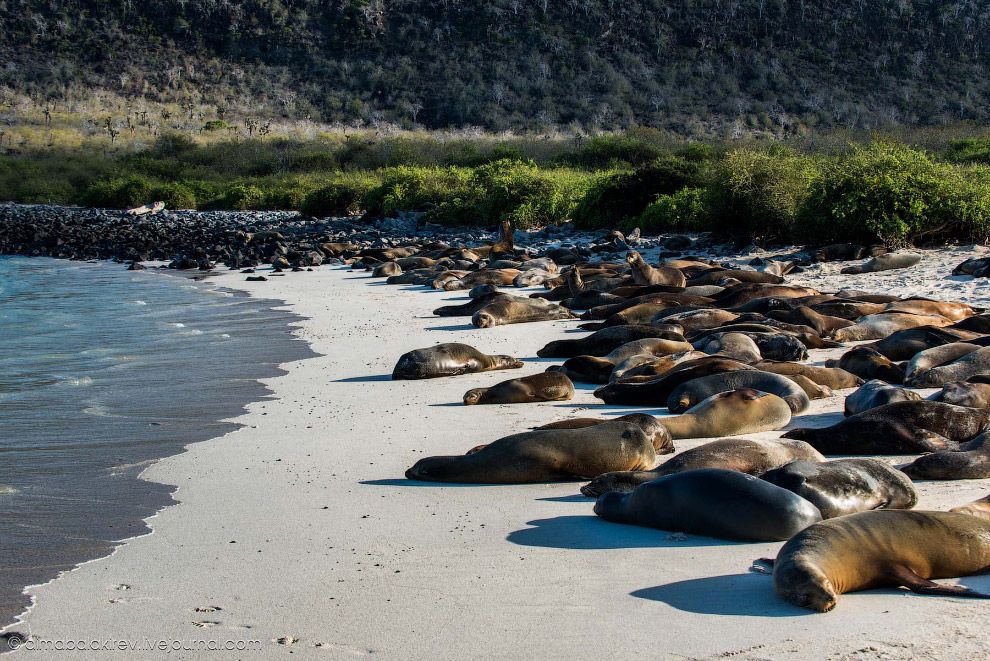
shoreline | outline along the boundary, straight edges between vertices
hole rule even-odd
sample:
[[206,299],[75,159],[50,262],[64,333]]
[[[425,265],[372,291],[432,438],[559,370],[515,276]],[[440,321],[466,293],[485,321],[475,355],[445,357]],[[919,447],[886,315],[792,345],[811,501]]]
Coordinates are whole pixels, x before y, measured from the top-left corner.
[[[175,503],[147,519],[153,531],[34,590],[35,603],[15,630],[47,638],[260,640],[267,655],[288,650],[316,658],[365,656],[465,658],[499,654],[510,658],[612,655],[623,659],[651,648],[667,656],[797,658],[962,655],[981,649],[977,604],[958,599],[924,598],[886,589],[847,597],[836,612],[822,616],[797,611],[775,597],[768,577],[747,573],[751,560],[774,553],[779,544],[739,544],[604,523],[591,513],[592,501],[576,494],[581,483],[512,486],[421,486],[402,479],[402,471],[423,455],[462,452],[473,445],[591,409],[608,417],[631,409],[601,405],[584,383],[572,402],[538,405],[463,407],[459,403],[464,390],[512,378],[499,371],[425,382],[392,382],[388,375],[401,352],[443,341],[463,341],[489,353],[513,353],[527,364],[516,376],[542,371],[552,360],[530,358],[547,340],[564,338],[575,322],[547,322],[476,330],[462,319],[432,317],[429,311],[464,294],[385,285],[360,271],[325,268],[249,284],[235,271],[209,278],[213,284],[283,301],[300,319],[295,332],[320,356],[286,365],[286,374],[265,380],[274,396],[248,406],[240,429],[162,460],[142,471],[142,478],[176,486]],[[990,480],[918,484],[921,509],[950,507],[986,494]],[[807,415],[826,425],[847,391],[815,403]],[[990,577],[966,579],[977,590],[990,586]],[[679,441],[679,451],[703,443]],[[719,639],[704,633],[715,623]],[[782,431],[748,436],[776,438]]]

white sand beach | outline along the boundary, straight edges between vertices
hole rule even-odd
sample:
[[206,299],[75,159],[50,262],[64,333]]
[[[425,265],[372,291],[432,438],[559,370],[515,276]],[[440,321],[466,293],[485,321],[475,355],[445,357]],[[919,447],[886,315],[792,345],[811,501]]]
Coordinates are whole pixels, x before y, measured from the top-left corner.
[[[743,544],[609,523],[596,518],[579,482],[520,486],[435,486],[406,481],[402,473],[423,455],[463,453],[475,445],[572,415],[613,416],[634,410],[602,405],[582,383],[573,402],[469,407],[460,404],[465,390],[544,370],[556,360],[531,358],[547,341],[568,336],[577,322],[551,322],[476,329],[464,318],[434,318],[432,309],[466,294],[387,285],[363,272],[326,267],[256,283],[235,272],[218,275],[213,283],[280,299],[307,320],[295,331],[323,356],[287,365],[287,375],[270,380],[273,398],[251,405],[240,430],[159,462],[144,472],[145,479],[177,485],[176,504],[149,520],[153,533],[127,542],[110,557],[92,561],[31,592],[37,603],[11,630],[32,636],[33,651],[22,649],[10,658],[59,658],[41,647],[44,641],[123,641],[138,648],[115,652],[127,658],[161,658],[160,642],[187,648],[170,654],[175,658],[322,658],[442,659],[687,658],[826,659],[988,658],[990,650],[984,623],[987,601],[918,596],[899,589],[844,595],[833,613],[817,614],[792,607],[774,595],[771,577],[749,571],[752,560],[777,554],[778,543]],[[990,306],[990,279],[947,278],[952,267],[982,247],[927,252],[922,264],[899,272],[838,277],[831,263],[788,279],[830,291],[850,286],[888,293],[927,294]],[[487,353],[512,354],[525,360],[525,369],[422,381],[390,381],[394,361],[406,351],[448,341],[466,342]],[[920,509],[945,509],[987,495],[990,480],[919,483]],[[825,426],[840,419],[844,391],[795,418],[792,426]],[[253,640],[261,644],[243,651],[205,652],[196,641],[222,645]],[[962,583],[990,592],[990,575],[963,579]],[[107,658],[108,651],[74,652],[77,658]],[[676,441],[679,450],[699,445],[700,441]]]

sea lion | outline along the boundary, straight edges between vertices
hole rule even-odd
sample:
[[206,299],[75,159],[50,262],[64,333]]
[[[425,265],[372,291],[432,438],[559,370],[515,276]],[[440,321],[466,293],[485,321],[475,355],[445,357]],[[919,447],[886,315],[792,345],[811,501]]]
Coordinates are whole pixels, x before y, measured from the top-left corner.
[[471,316],[479,310],[497,301],[505,299],[512,300],[518,298],[502,292],[494,291],[494,292],[482,294],[473,298],[464,304],[458,305],[448,305],[439,307],[433,311],[433,315],[444,317]]
[[975,277],[986,277],[990,276],[990,258],[970,258],[961,263],[952,270],[952,275],[969,275]]
[[693,438],[710,438],[780,430],[791,421],[791,409],[787,402],[773,394],[748,388],[739,388],[734,390],[719,392],[706,398],[680,415],[662,418],[662,422],[674,439]]
[[649,338],[659,338],[679,342],[684,342],[683,335],[675,331],[672,326],[657,326],[627,325],[606,328],[596,331],[590,335],[583,338],[572,340],[558,340],[550,342],[537,352],[538,357],[563,358],[569,358],[583,355],[604,356],[623,344],[635,340]]
[[512,284],[515,278],[520,272],[516,269],[482,269],[482,270],[470,272],[458,278],[448,279],[444,281],[440,288],[450,291],[468,290],[479,284],[487,284],[507,286]]
[[856,415],[865,411],[896,402],[917,401],[922,399],[921,395],[913,391],[891,385],[884,381],[877,379],[873,379],[860,386],[856,391],[846,397],[844,407],[844,416]]
[[703,330],[715,328],[724,324],[735,320],[739,315],[735,313],[715,308],[703,308],[665,315],[662,320],[667,323],[676,323],[687,331]]
[[705,468],[669,475],[639,486],[632,493],[606,492],[598,498],[593,511],[601,518],[618,523],[643,526],[727,539],[750,541],[778,541],[787,539],[812,524],[821,520],[821,515],[811,503],[791,492],[749,475],[735,471],[713,468]]
[[532,428],[536,430],[559,429],[578,429],[598,425],[607,422],[627,422],[639,426],[651,439],[657,455],[672,454],[675,449],[670,433],[662,424],[659,419],[651,415],[642,413],[635,413],[621,416],[611,419],[581,418],[571,418]]
[[694,351],[684,351],[665,356],[639,355],[630,357],[623,361],[616,364],[609,378],[607,383],[624,382],[643,382],[653,380],[670,372],[677,366],[689,361],[707,357],[705,353]]
[[881,312],[886,304],[878,304],[866,302],[860,302],[848,300],[832,300],[809,304],[808,307],[815,312],[822,315],[833,318],[840,318],[854,322],[864,316]]
[[785,376],[789,379],[793,381],[803,390],[810,400],[816,400],[830,397],[834,395],[832,389],[827,386],[823,386],[816,383],[810,379],[800,374]]
[[892,361],[909,360],[921,351],[946,344],[973,339],[980,335],[962,330],[953,330],[926,326],[898,331],[883,339],[868,345]]
[[403,269],[397,262],[386,262],[376,266],[373,270],[371,278],[384,278],[401,275],[403,273]]
[[752,283],[729,287],[714,298],[715,306],[737,312],[744,311],[737,308],[753,300],[766,297],[781,298],[797,298],[820,294],[817,290],[803,287],[793,286]]
[[467,391],[463,397],[464,405],[484,404],[504,404],[555,401],[564,401],[572,399],[575,392],[573,384],[566,375],[556,372],[543,372],[524,377],[504,381],[487,388],[478,388]]
[[400,357],[392,373],[392,380],[425,379],[504,369],[516,369],[524,367],[524,363],[511,356],[503,355],[487,355],[468,345],[459,343],[444,343],[427,348],[410,351]]
[[930,369],[950,363],[981,348],[977,345],[961,342],[953,342],[919,352],[909,361],[905,369],[905,383],[911,386],[918,376]]
[[970,305],[959,302],[940,301],[922,298],[910,298],[889,303],[885,306],[884,311],[895,312],[904,312],[912,314],[934,316],[940,316],[952,321],[957,322],[974,315],[975,311]]
[[719,354],[749,364],[758,363],[762,358],[759,348],[749,336],[741,333],[724,333],[706,337],[702,340],[693,344],[694,348],[710,355]]
[[859,274],[884,271],[889,270],[909,268],[917,264],[921,261],[921,255],[914,253],[900,253],[896,252],[877,256],[868,260],[863,264],[844,268],[839,272],[843,274]]
[[555,274],[545,270],[536,268],[521,270],[521,273],[514,278],[512,285],[518,288],[536,286],[541,285],[555,277]]
[[[571,310],[586,310],[601,306],[610,305],[622,302],[622,298],[608,293],[592,291],[585,291],[573,296],[561,297],[561,304]],[[545,294],[541,295],[551,300],[556,300]],[[533,294],[534,297],[539,294]]]
[[589,478],[614,470],[641,470],[651,468],[657,459],[652,440],[638,425],[625,422],[608,422],[577,429],[555,429],[531,431],[504,437],[467,455],[426,457],[405,472],[408,479],[421,481],[500,484],[537,483]]
[[958,449],[960,443],[970,440],[987,429],[990,412],[925,400],[888,404],[851,416],[832,426],[818,429],[800,428],[793,429],[784,434],[784,438],[804,440],[826,455],[903,454],[914,454]]
[[990,477],[990,444],[986,443],[988,434],[983,433],[967,443],[958,451],[944,451],[923,455],[900,470],[913,479],[937,480],[981,479]]
[[820,314],[808,306],[803,305],[791,310],[775,310],[767,312],[770,318],[794,324],[810,327],[821,336],[828,337],[839,329],[854,325],[853,321],[847,319]]
[[943,384],[941,391],[929,398],[932,400],[967,407],[985,409],[990,409],[990,384],[959,381]]
[[[608,404],[654,406],[660,407],[666,404],[671,393],[682,384],[703,376],[741,370],[754,370],[751,366],[729,358],[714,356],[683,362],[659,378],[640,383],[631,383],[619,382],[611,383],[596,390],[593,395]],[[724,388],[729,391],[734,388]]]
[[593,330],[612,326],[625,325],[650,325],[658,316],[663,311],[670,308],[674,304],[652,303],[633,306],[611,316],[601,322],[588,322],[579,326],[584,329]]
[[617,364],[635,355],[663,356],[692,350],[691,344],[659,338],[645,338],[625,343],[602,357],[583,355],[567,359],[562,366],[552,366],[547,370],[565,373],[573,380],[584,382],[605,384],[609,382],[612,372]]
[[[845,243],[846,244],[832,244],[824,246],[815,251],[811,257],[812,261],[819,262],[844,261],[849,261],[861,259],[868,256],[874,256],[867,247],[862,245]],[[882,254],[882,251],[875,254]]]
[[950,363],[930,369],[917,375],[912,379],[911,384],[916,387],[939,387],[948,382],[965,380],[973,376],[990,374],[990,347],[982,347],[965,355]]
[[690,278],[687,283],[690,286],[700,286],[718,284],[730,278],[740,282],[751,283],[782,284],[785,280],[779,275],[763,271],[736,269],[710,268]]
[[842,369],[865,380],[879,379],[891,383],[899,384],[903,382],[904,376],[904,368],[894,363],[875,349],[869,346],[858,346],[842,355],[838,360],[829,360],[825,362],[826,367]]
[[960,513],[893,510],[878,510],[853,514],[816,523],[799,532],[782,547],[773,564],[774,587],[779,596],[795,605],[821,612],[833,610],[839,594],[880,587],[906,586],[915,593],[986,598],[990,597],[959,585],[940,585],[928,579],[956,577],[983,572],[990,568],[990,521]]
[[833,389],[841,389],[857,387],[864,383],[863,379],[843,369],[836,367],[821,367],[793,362],[764,360],[753,365],[757,369],[790,377],[800,375],[822,386],[826,386]]
[[971,331],[977,333],[984,334],[990,334],[990,314],[985,314],[974,315],[957,322],[948,328],[955,330]]
[[990,495],[985,497],[971,502],[964,505],[952,508],[948,511],[955,513],[959,513],[977,517],[983,519],[990,520]]
[[650,303],[656,304],[692,305],[701,307],[712,306],[714,302],[712,298],[681,293],[664,292],[644,295],[618,302],[589,308],[580,316],[584,320],[602,320],[633,306]]
[[941,316],[932,316],[895,312],[883,312],[860,318],[854,325],[836,330],[832,337],[837,341],[842,342],[884,339],[898,331],[923,326],[943,327],[953,323]]
[[917,504],[917,493],[910,479],[884,461],[870,458],[851,458],[822,462],[796,461],[762,474],[761,479],[793,492],[809,501],[818,508],[824,519],[875,509],[910,509]]
[[480,284],[482,285],[477,285],[468,291],[469,298],[474,299],[490,294],[502,293],[495,285],[487,284]]
[[785,376],[757,370],[738,370],[703,376],[683,383],[672,390],[667,399],[667,407],[673,413],[682,412],[715,394],[741,388],[749,388],[776,395],[786,403],[792,413],[799,413],[807,409],[810,404],[808,396],[800,386]]
[[501,298],[490,303],[473,314],[471,323],[477,328],[488,328],[501,325],[544,321],[572,319],[577,318],[567,308],[540,298]]
[[626,259],[630,267],[634,282],[640,285],[665,285],[684,288],[686,281],[682,272],[675,268],[662,266],[655,268],[649,265],[637,251],[630,251]]

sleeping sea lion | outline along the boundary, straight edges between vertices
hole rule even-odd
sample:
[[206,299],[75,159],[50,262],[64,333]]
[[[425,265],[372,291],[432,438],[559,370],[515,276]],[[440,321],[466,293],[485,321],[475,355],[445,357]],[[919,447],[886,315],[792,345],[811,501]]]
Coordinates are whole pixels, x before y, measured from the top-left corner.
[[661,421],[674,439],[693,438],[710,438],[780,430],[791,421],[791,409],[787,402],[773,394],[748,388],[739,388],[729,391],[719,392],[704,399],[680,415],[662,418]]
[[900,253],[894,252],[881,255],[872,258],[860,265],[846,267],[841,270],[841,274],[858,274],[908,268],[918,264],[921,260],[921,255],[914,253]]
[[558,340],[550,342],[537,352],[538,357],[567,358],[584,355],[599,356],[604,356],[623,344],[635,340],[649,338],[658,338],[680,342],[684,341],[683,335],[676,331],[674,326],[654,326],[629,325],[605,328],[597,331],[586,337],[573,340]]
[[899,384],[903,382],[904,376],[904,368],[894,363],[875,349],[869,346],[858,346],[845,353],[837,360],[826,360],[825,365],[830,368],[840,368],[865,380],[879,379],[891,383]]
[[467,391],[463,397],[464,405],[486,404],[504,404],[555,401],[565,401],[573,398],[575,392],[573,384],[566,375],[555,372],[543,372],[524,377],[504,381],[487,388],[478,388]]
[[670,433],[662,424],[659,419],[651,415],[642,413],[635,413],[621,416],[611,419],[581,418],[570,418],[532,428],[536,430],[559,429],[575,429],[584,428],[610,422],[627,422],[639,426],[651,439],[657,455],[672,454],[675,450]]
[[503,299],[507,299],[511,300],[517,298],[508,294],[496,291],[479,295],[470,299],[472,300],[460,305],[448,305],[439,307],[433,311],[434,315],[443,317],[472,316],[474,313],[490,304]]
[[930,397],[931,400],[967,407],[983,409],[990,409],[990,384],[984,383],[974,383],[966,381],[944,383],[941,391]]
[[965,380],[973,376],[990,374],[990,347],[982,347],[965,355],[950,363],[932,368],[915,376],[912,380],[910,385],[917,387],[939,387],[948,382]]
[[[709,356],[704,358],[683,362],[658,378],[640,383],[620,382],[611,383],[596,390],[593,395],[608,404],[652,406],[661,407],[666,405],[671,393],[682,384],[700,377],[734,371],[753,370],[751,366],[732,359],[718,356]],[[724,388],[729,391],[734,388]]]
[[877,314],[862,317],[854,325],[839,329],[832,335],[835,340],[841,342],[884,339],[898,331],[923,326],[943,327],[953,323],[944,317],[895,312],[882,312]]
[[909,361],[905,369],[905,383],[911,386],[918,376],[930,369],[950,363],[981,348],[977,345],[963,342],[953,342],[919,352]]
[[922,399],[921,395],[913,391],[891,385],[879,379],[873,379],[860,386],[856,391],[846,397],[844,407],[844,415],[848,417],[865,411],[896,402],[917,401]]
[[923,455],[900,470],[913,479],[939,480],[981,479],[990,477],[990,444],[986,443],[988,434],[983,433],[967,443],[958,451],[944,451]]
[[809,398],[802,388],[787,377],[757,370],[738,370],[700,377],[686,382],[676,387],[670,394],[667,400],[667,407],[673,413],[679,413],[718,393],[743,388],[749,388],[776,395],[787,404],[792,413],[799,413],[807,409],[810,404]]
[[567,308],[540,298],[502,298],[490,303],[473,314],[471,323],[478,328],[488,328],[500,325],[569,319],[577,318]]
[[486,355],[468,345],[459,343],[444,343],[427,348],[410,351],[400,357],[392,373],[392,380],[425,379],[504,369],[516,369],[524,367],[524,363],[511,356],[501,355]]
[[793,362],[764,360],[753,365],[757,369],[790,377],[800,375],[822,386],[826,386],[833,389],[842,389],[856,387],[864,383],[863,379],[843,369],[836,367],[822,367]]

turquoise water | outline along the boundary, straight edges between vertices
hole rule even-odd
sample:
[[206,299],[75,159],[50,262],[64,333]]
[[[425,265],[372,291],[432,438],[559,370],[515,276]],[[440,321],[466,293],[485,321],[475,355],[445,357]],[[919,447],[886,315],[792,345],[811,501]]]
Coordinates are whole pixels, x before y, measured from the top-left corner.
[[185,444],[218,436],[237,427],[220,421],[240,414],[247,403],[264,398],[269,391],[256,380],[278,374],[278,364],[312,355],[306,344],[291,337],[292,314],[271,309],[277,303],[223,291],[204,283],[152,271],[128,272],[121,265],[69,262],[44,258],[0,257],[0,531],[0,629],[27,605],[23,586],[44,582],[80,562],[107,554],[117,541],[148,531],[142,520],[170,502],[171,488],[136,479],[152,460],[180,452]]

